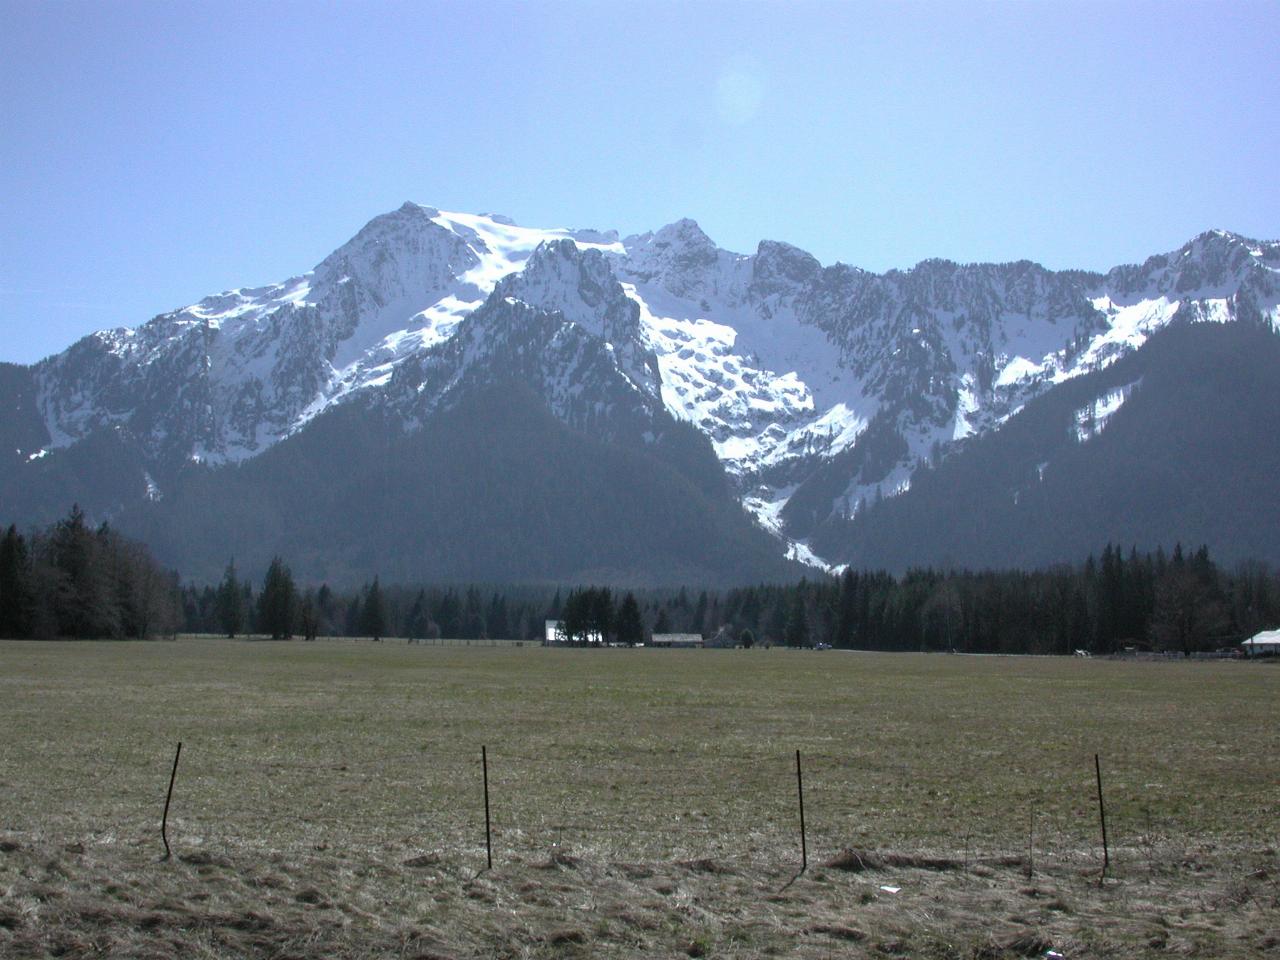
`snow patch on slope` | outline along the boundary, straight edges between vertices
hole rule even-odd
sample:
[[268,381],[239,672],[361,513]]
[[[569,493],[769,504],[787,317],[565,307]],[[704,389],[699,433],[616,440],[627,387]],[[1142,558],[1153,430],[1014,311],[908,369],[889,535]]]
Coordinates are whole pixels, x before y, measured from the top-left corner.
[[641,323],[661,369],[663,402],[672,414],[697,425],[709,438],[730,474],[745,477],[800,456],[833,454],[853,443],[866,425],[866,400],[857,377],[840,364],[839,350],[819,328],[801,322],[788,304],[761,305],[750,300],[751,258],[707,248],[690,220],[658,232],[627,240],[627,259],[616,262],[624,290],[640,307]]
[[1120,409],[1131,394],[1141,384],[1138,380],[1107,392],[1097,398],[1091,403],[1075,411],[1074,416],[1074,436],[1078,442],[1083,443],[1093,439],[1104,430],[1112,416]]

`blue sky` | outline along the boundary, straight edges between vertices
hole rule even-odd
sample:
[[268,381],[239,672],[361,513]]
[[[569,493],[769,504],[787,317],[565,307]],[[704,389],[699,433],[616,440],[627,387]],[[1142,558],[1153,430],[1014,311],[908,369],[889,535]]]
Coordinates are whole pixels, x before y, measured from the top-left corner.
[[1104,268],[1171,249],[1210,226],[1271,240],[1280,235],[1280,2],[1262,3],[602,3],[0,2],[0,360],[33,362],[95,329],[132,324],[222,289],[266,283],[306,271],[373,217],[409,199],[451,210],[504,213],[525,224],[643,231],[689,215],[723,247],[751,253],[761,238],[787,240],[818,256],[881,271],[937,255],[963,261],[1030,258],[1052,267]]

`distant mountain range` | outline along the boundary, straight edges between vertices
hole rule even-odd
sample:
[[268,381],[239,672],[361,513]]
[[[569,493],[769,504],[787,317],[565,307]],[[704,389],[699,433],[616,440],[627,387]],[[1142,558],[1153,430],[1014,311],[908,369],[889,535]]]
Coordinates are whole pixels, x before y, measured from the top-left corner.
[[195,579],[214,579],[231,556],[250,571],[282,552],[301,576],[347,583],[365,578],[729,583],[799,577],[808,565],[1041,564],[1077,559],[1107,543],[1207,542],[1218,556],[1280,560],[1280,545],[1259,531],[1275,528],[1280,245],[1210,230],[1173,252],[1104,273],[1051,271],[1031,262],[964,265],[934,259],[883,274],[821,263],[791,245],[765,240],[751,256],[720,250],[690,219],[622,240],[613,232],[528,229],[496,215],[455,214],[410,204],[376,218],[310,272],[276,285],[225,292],[131,328],[98,332],[32,367],[0,366],[0,520],[47,523],[78,500],[90,514],[147,539],[162,558]]

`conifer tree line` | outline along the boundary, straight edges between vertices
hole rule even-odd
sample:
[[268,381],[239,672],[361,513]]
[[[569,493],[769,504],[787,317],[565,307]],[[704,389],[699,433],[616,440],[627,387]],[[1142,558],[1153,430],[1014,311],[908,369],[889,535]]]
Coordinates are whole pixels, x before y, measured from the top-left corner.
[[529,639],[542,637],[545,590],[528,588],[484,589],[475,585],[462,588],[382,587],[379,576],[356,590],[338,591],[327,585],[299,587],[283,558],[275,557],[260,585],[240,576],[234,562],[229,563],[218,586],[185,586],[181,596],[187,632],[218,633],[226,636],[259,635],[275,639],[333,637],[432,639]]
[[91,528],[81,508],[74,506],[67,517],[46,529],[25,536],[12,524],[0,539],[0,638],[145,638],[172,634],[183,626],[178,575],[160,568],[143,544],[125,538],[105,524]]
[[23,535],[12,525],[0,539],[0,637],[145,638],[182,632],[276,638],[357,637],[543,640],[546,620],[560,621],[560,636],[569,643],[647,644],[654,633],[690,633],[736,645],[1007,653],[1069,654],[1079,649],[1103,655],[1131,646],[1188,653],[1225,646],[1264,629],[1280,626],[1280,576],[1261,563],[1244,563],[1227,572],[1212,561],[1206,548],[1140,553],[1110,545],[1080,566],[1034,571],[910,571],[904,575],[856,571],[784,585],[763,585],[720,591],[678,589],[618,590],[605,586],[384,586],[376,576],[356,590],[297,584],[284,558],[276,557],[259,583],[242,576],[231,561],[218,585],[180,585],[177,575],[160,567],[142,544],[124,538],[105,524],[93,528],[77,506],[65,519],[44,530]]
[[566,590],[534,587],[382,587],[377,578],[357,591],[341,593],[324,586],[299,593],[282,561],[274,561],[258,594],[229,567],[220,587],[185,588],[183,596],[187,627],[193,631],[273,635],[542,640],[546,620],[560,621],[560,638],[577,646],[606,642],[631,645],[649,642],[654,633],[690,633],[740,646],[778,646],[1005,653],[1071,654],[1078,649],[1105,655],[1130,646],[1187,653],[1221,647],[1280,623],[1280,577],[1263,564],[1245,563],[1226,573],[1211,560],[1207,550],[1142,553],[1107,545],[1099,558],[1090,557],[1083,565],[1038,571],[911,571],[899,578],[884,572],[848,572],[789,585],[762,585],[719,592],[686,589],[619,591],[600,585]]
[[848,571],[832,581],[803,585],[791,591],[791,610],[766,602],[765,629],[791,645],[822,641],[836,647],[889,650],[927,650],[984,653],[1070,654],[1078,650],[1105,655],[1130,647],[1187,654],[1230,646],[1260,630],[1280,626],[1280,578],[1264,564],[1247,561],[1228,573],[1213,563],[1205,546],[1189,554],[1178,544],[1168,556],[1162,549],[1146,554],[1108,544],[1099,558],[1089,557],[1082,566],[1033,571],[957,571],[913,570],[899,578],[887,574]]

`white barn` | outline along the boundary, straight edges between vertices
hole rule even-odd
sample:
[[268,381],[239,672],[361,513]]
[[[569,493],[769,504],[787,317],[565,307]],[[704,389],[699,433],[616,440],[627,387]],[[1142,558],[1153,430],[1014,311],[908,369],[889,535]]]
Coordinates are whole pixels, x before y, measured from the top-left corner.
[[653,647],[670,648],[698,648],[704,645],[703,637],[699,634],[675,633],[655,634],[652,637],[649,645]]
[[1252,656],[1267,653],[1280,654],[1280,629],[1257,633],[1254,637],[1242,642],[1241,645],[1247,655]]

